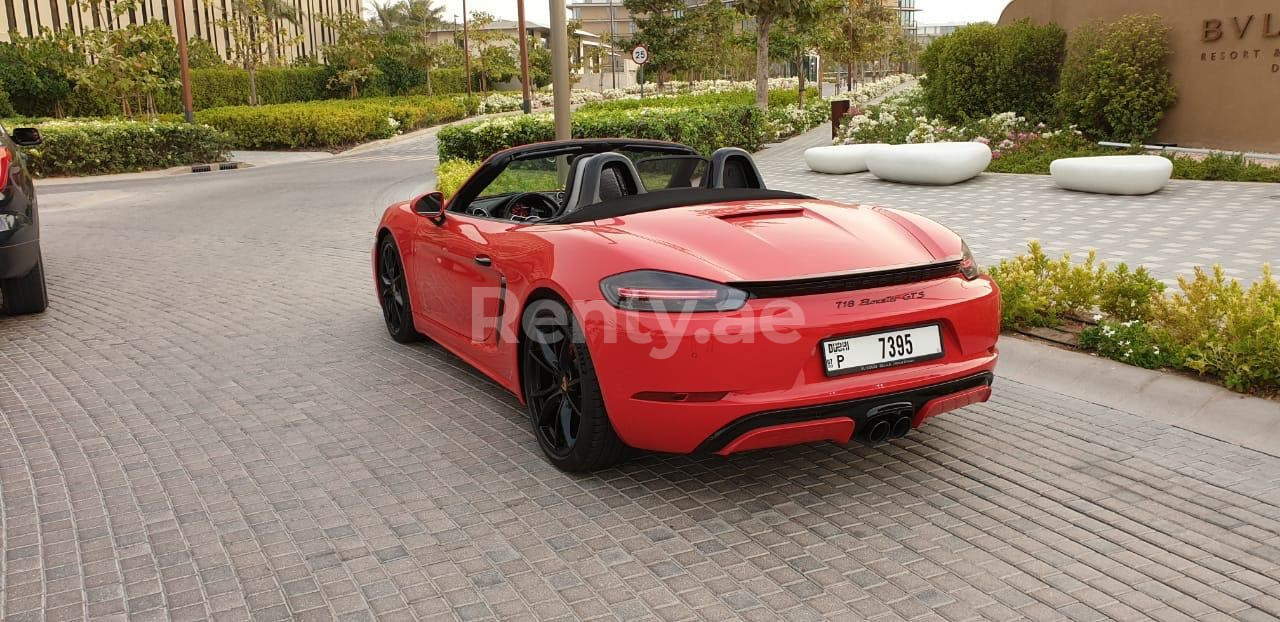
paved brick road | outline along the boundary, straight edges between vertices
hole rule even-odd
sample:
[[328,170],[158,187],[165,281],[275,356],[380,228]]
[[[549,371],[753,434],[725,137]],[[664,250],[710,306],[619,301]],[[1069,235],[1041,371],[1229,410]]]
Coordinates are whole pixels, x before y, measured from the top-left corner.
[[434,345],[399,346],[386,337],[374,301],[367,255],[375,208],[387,195],[429,184],[429,162],[394,160],[291,165],[198,177],[48,188],[42,197],[52,308],[42,317],[0,318],[0,612],[3,618],[344,619],[395,618],[852,619],[1275,619],[1280,608],[1280,460],[1076,400],[1001,380],[993,402],[939,418],[920,433],[878,448],[821,446],[761,452],[726,459],[650,456],[590,478],[565,476],[546,466],[513,400]]
[[1194,266],[1223,265],[1227,274],[1247,281],[1256,279],[1264,262],[1280,268],[1280,184],[1202,182],[1175,180],[1162,192],[1143,197],[1115,197],[1060,190],[1048,176],[985,174],[972,181],[949,187],[910,186],[881,181],[869,173],[850,175],[824,175],[807,170],[801,155],[808,146],[830,143],[829,127],[819,129],[765,151],[757,158],[769,186],[833,199],[909,209],[938,220],[963,234],[981,262],[990,263],[1025,252],[1028,239],[1040,239],[1051,254],[1069,251],[1082,260],[1089,249],[1098,249],[1099,259],[1145,266],[1171,285],[1178,275],[1190,275]]

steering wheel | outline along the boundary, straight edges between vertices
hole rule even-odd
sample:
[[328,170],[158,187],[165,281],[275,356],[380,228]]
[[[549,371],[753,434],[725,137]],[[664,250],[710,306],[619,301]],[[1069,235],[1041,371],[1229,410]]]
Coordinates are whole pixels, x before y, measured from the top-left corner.
[[543,193],[537,192],[526,192],[514,195],[503,205],[500,211],[500,218],[510,220],[517,220],[522,221],[547,219],[552,217],[561,209],[559,202]]

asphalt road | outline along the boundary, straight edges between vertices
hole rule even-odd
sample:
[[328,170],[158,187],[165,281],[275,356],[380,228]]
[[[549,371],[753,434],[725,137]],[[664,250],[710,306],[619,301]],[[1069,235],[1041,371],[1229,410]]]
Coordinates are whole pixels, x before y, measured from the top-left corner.
[[373,294],[369,254],[375,219],[387,202],[431,185],[433,151],[429,138],[347,158],[215,174],[52,186],[41,190],[51,310],[37,317],[0,318],[0,617],[17,620],[128,617],[188,619],[550,618],[695,619],[1276,619],[1280,608],[1280,460],[1089,403],[1087,386],[1071,397],[1001,380],[992,402],[944,416],[905,439],[877,447],[809,446],[720,458],[647,455],[619,469],[577,478],[546,465],[514,400],[433,344],[396,345],[385,334]]

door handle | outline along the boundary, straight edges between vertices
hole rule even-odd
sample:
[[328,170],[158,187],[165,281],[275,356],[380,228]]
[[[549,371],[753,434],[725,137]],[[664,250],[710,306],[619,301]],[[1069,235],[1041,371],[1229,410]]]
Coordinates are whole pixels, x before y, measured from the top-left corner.
[[477,254],[474,259],[476,264],[486,267],[490,267],[492,264],[492,259],[487,255],[481,254]]

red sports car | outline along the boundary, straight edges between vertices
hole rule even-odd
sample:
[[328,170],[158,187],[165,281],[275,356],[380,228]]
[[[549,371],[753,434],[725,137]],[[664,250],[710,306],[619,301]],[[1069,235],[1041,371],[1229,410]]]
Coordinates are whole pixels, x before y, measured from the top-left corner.
[[1000,311],[999,294],[956,233],[926,218],[892,209],[841,204],[765,188],[749,153],[723,148],[707,158],[679,144],[630,139],[587,139],[526,145],[493,154],[450,200],[435,192],[389,207],[380,222],[373,257],[376,288],[388,331],[397,342],[431,338],[512,392],[526,405],[538,443],[552,464],[567,471],[593,470],[618,462],[632,449],[722,454],[824,440],[845,444],[855,436],[872,443],[903,436],[931,416],[988,399],[996,361]]

